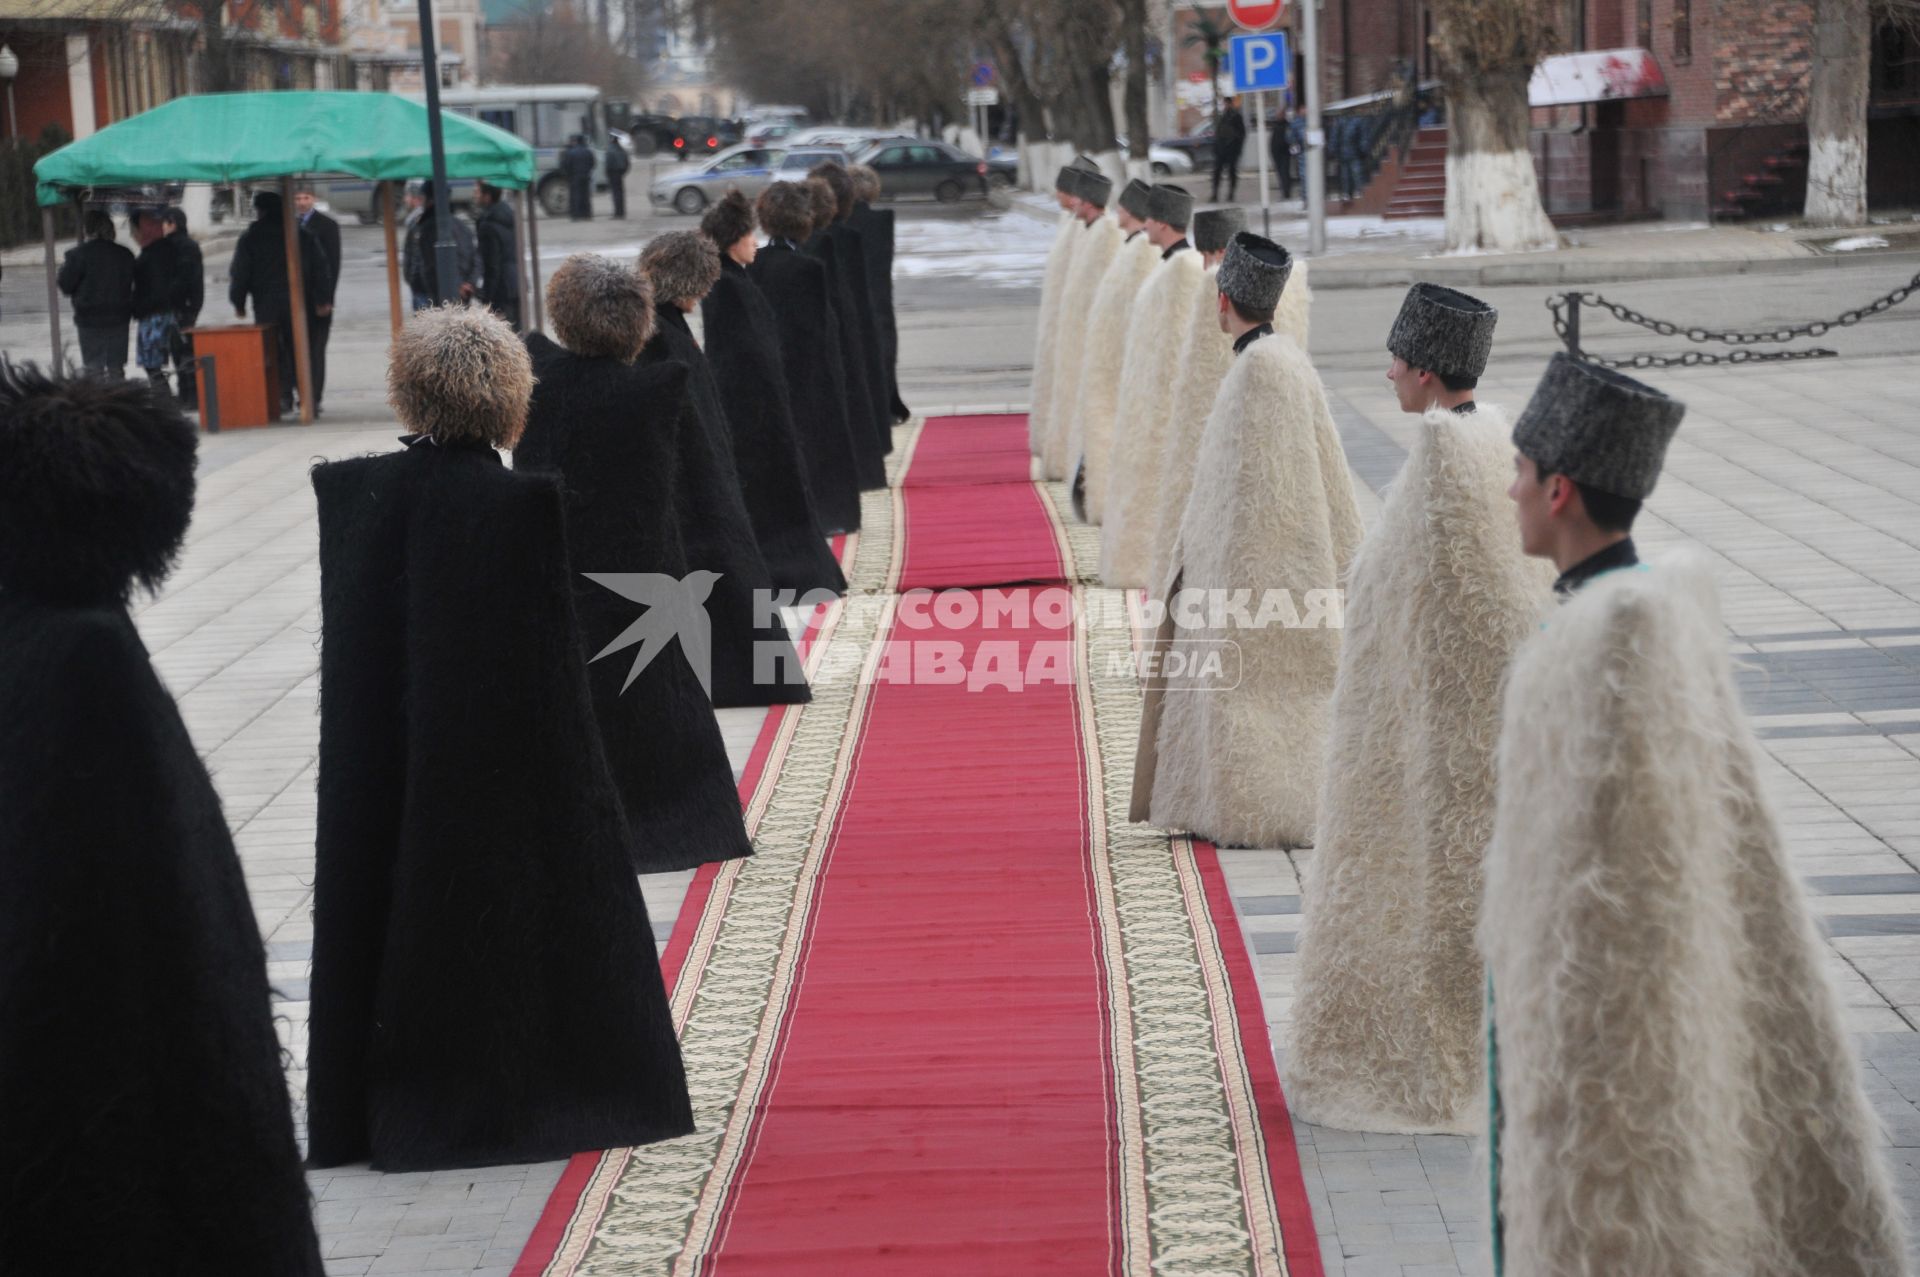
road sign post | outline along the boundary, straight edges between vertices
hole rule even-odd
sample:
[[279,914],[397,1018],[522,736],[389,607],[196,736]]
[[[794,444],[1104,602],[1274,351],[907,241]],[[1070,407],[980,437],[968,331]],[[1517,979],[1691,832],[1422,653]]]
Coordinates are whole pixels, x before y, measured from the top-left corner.
[[1228,43],[1228,59],[1231,83],[1235,92],[1253,95],[1255,110],[1263,232],[1270,237],[1271,223],[1265,95],[1269,92],[1282,92],[1287,86],[1291,62],[1287,35],[1283,31],[1267,34],[1234,35]]
[[1306,0],[1303,12],[1303,38],[1305,46],[1305,100],[1307,112],[1305,145],[1302,156],[1303,172],[1309,219],[1307,252],[1311,257],[1324,254],[1326,246],[1325,208],[1325,159],[1323,123],[1321,113],[1320,58],[1317,17],[1318,0]]

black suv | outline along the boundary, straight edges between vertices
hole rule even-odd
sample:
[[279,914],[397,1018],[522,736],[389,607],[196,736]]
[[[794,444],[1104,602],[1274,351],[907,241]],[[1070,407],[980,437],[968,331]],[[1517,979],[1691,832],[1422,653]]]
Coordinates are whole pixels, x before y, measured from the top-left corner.
[[738,131],[731,121],[715,117],[687,116],[677,120],[675,135],[671,144],[676,155],[682,159],[690,155],[711,155],[740,140]]

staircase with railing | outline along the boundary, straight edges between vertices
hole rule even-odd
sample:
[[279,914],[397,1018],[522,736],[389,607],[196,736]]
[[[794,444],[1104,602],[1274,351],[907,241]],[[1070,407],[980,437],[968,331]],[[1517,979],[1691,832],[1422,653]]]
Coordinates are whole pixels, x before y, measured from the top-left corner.
[[1391,192],[1383,212],[1386,220],[1444,217],[1446,189],[1447,128],[1443,126],[1419,128],[1401,155]]

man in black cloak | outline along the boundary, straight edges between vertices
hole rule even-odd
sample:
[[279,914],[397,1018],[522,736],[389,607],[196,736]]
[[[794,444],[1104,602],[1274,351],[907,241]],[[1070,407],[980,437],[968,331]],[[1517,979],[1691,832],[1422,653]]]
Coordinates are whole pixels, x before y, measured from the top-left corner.
[[[768,238],[746,272],[770,305],[777,324],[781,358],[799,449],[824,530],[848,533],[859,529],[862,469],[848,419],[844,366],[838,346],[838,330],[824,265],[800,250],[812,226],[812,199],[799,183],[782,182],[769,185],[756,200],[755,212]],[[870,438],[863,432],[869,451],[873,451]]]
[[[706,359],[692,370],[696,384],[704,382],[713,389],[730,430],[742,493],[775,588],[845,593],[845,578],[829,547],[800,457],[781,357],[777,321],[769,303],[746,273],[756,254],[752,207],[736,190],[712,206],[702,219],[701,231],[719,250],[720,274],[701,303]],[[847,489],[857,518],[857,489]]]
[[826,182],[836,201],[831,221],[817,232],[833,240],[853,309],[865,358],[874,427],[882,454],[892,452],[892,415],[882,325],[871,289],[869,251],[860,232],[849,221],[855,208],[854,185],[846,169],[834,162],[822,162],[809,171],[810,177]]
[[495,448],[511,446],[524,427],[533,378],[527,352],[504,321],[482,309],[450,306],[417,312],[391,346],[388,397],[408,433],[402,451],[319,465],[312,476],[319,503],[322,622],[320,748],[308,1092],[310,1160],[321,1167],[362,1160],[391,1171],[532,1162],[670,1138],[693,1130],[688,1091],[645,905],[632,869],[622,811],[594,721],[574,615],[558,480],[505,469]]
[[898,354],[898,327],[893,291],[893,264],[895,253],[895,216],[892,209],[882,210],[873,207],[882,192],[880,175],[870,165],[856,164],[848,170],[854,186],[855,204],[849,223],[861,235],[865,247],[870,291],[880,331],[891,421],[896,425],[905,423],[913,415],[900,396],[897,376]]
[[659,574],[678,582],[689,572],[675,511],[675,479],[685,431],[693,428],[685,367],[634,365],[654,326],[653,297],[645,278],[605,258],[579,254],[563,263],[548,283],[548,314],[564,348],[539,333],[525,337],[536,379],[525,432],[514,447],[515,469],[558,474],[568,497],[567,532],[576,612],[596,719],[626,818],[635,866],[641,873],[677,870],[751,854],[733,776],[718,725],[685,646],[699,636],[662,634],[655,655],[634,672],[635,651],[607,649],[650,612],[588,574]]
[[0,1226],[0,1271],[10,1274],[165,1272],[315,1277],[323,1272],[270,1011],[264,948],[217,794],[126,610],[135,590],[154,590],[170,572],[193,509],[196,433],[173,402],[141,382],[57,381],[0,359],[0,1098],[0,1155],[8,1166]]
[[675,508],[690,569],[717,575],[705,605],[711,628],[711,698],[716,708],[805,702],[812,698],[797,653],[777,607],[771,578],[744,503],[729,427],[712,376],[686,317],[719,277],[719,256],[711,241],[693,230],[657,236],[644,250],[638,269],[649,279],[654,299],[655,328],[639,359],[645,365],[673,363],[687,367],[692,425],[682,425]]
[[868,490],[886,487],[885,465],[869,364],[850,280],[852,262],[841,257],[841,244],[829,233],[837,210],[837,198],[826,180],[812,176],[801,184],[811,202],[813,216],[803,250],[824,265],[845,375],[848,424],[860,469],[861,488]]

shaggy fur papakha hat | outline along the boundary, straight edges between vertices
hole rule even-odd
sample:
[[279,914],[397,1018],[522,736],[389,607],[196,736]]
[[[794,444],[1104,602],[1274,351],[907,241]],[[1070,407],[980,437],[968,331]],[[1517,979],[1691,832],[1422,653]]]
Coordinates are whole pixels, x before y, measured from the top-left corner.
[[1144,221],[1149,214],[1151,186],[1140,178],[1133,178],[1124,189],[1119,198],[1119,206],[1135,217]]
[[1203,253],[1225,251],[1235,235],[1245,230],[1247,225],[1246,211],[1237,205],[1195,212],[1191,226],[1193,247]]
[[197,433],[170,397],[154,395],[145,379],[110,381],[83,376],[62,380],[0,358],[0,590],[78,603],[126,602],[138,587],[153,591],[168,576],[189,524],[194,500]]
[[700,230],[723,252],[754,232],[755,226],[754,210],[746,196],[737,190],[731,190],[707,210],[701,219]]
[[802,244],[810,235],[814,216],[812,196],[802,183],[781,181],[773,183],[763,190],[756,202],[755,210],[761,226],[768,236]]
[[1163,183],[1155,185],[1150,189],[1148,219],[1162,222],[1173,228],[1184,232],[1190,226],[1195,201],[1191,194],[1178,186]]
[[582,253],[570,256],[555,271],[546,288],[547,313],[558,341],[570,352],[583,357],[609,357],[631,364],[651,338],[654,325],[654,290],[649,276],[603,256]]
[[1388,351],[1412,367],[1450,376],[1476,379],[1483,373],[1489,357],[1498,313],[1494,307],[1460,291],[1429,283],[1417,283],[1409,291],[1388,337]]
[[[442,441],[471,441],[510,449],[524,430],[534,380],[528,352],[509,324],[486,309],[449,304],[416,312],[391,344],[387,380],[389,402],[408,431]],[[558,322],[551,289],[548,302]]]
[[823,178],[809,176],[802,185],[812,203],[812,234],[824,230],[831,225],[838,215],[838,200],[832,188]]
[[1083,172],[1078,177],[1079,195],[1084,201],[1100,209],[1105,209],[1108,205],[1112,190],[1112,181],[1105,174],[1094,172]]
[[1559,473],[1587,486],[1621,497],[1644,501],[1655,489],[1669,443],[1685,413],[1684,403],[1621,373],[1578,360],[1563,351],[1554,354],[1527,407],[1516,422],[1511,436],[1516,450],[1534,462],[1542,474]]
[[720,276],[721,267],[719,251],[713,241],[698,232],[676,231],[659,236],[645,246],[639,261],[639,268],[652,282],[655,302],[698,301],[706,296]]
[[1253,233],[1243,231],[1233,236],[1215,277],[1218,290],[1245,311],[1257,314],[1272,314],[1290,275],[1293,262],[1291,255],[1279,244]]
[[844,167],[836,161],[821,161],[808,170],[808,179],[817,179],[826,183],[833,193],[836,203],[835,220],[843,220],[852,214],[855,199],[854,186],[851,178]]
[[882,183],[878,171],[868,164],[854,164],[847,170],[854,186],[855,198],[860,201],[871,203],[879,198],[882,191]]

